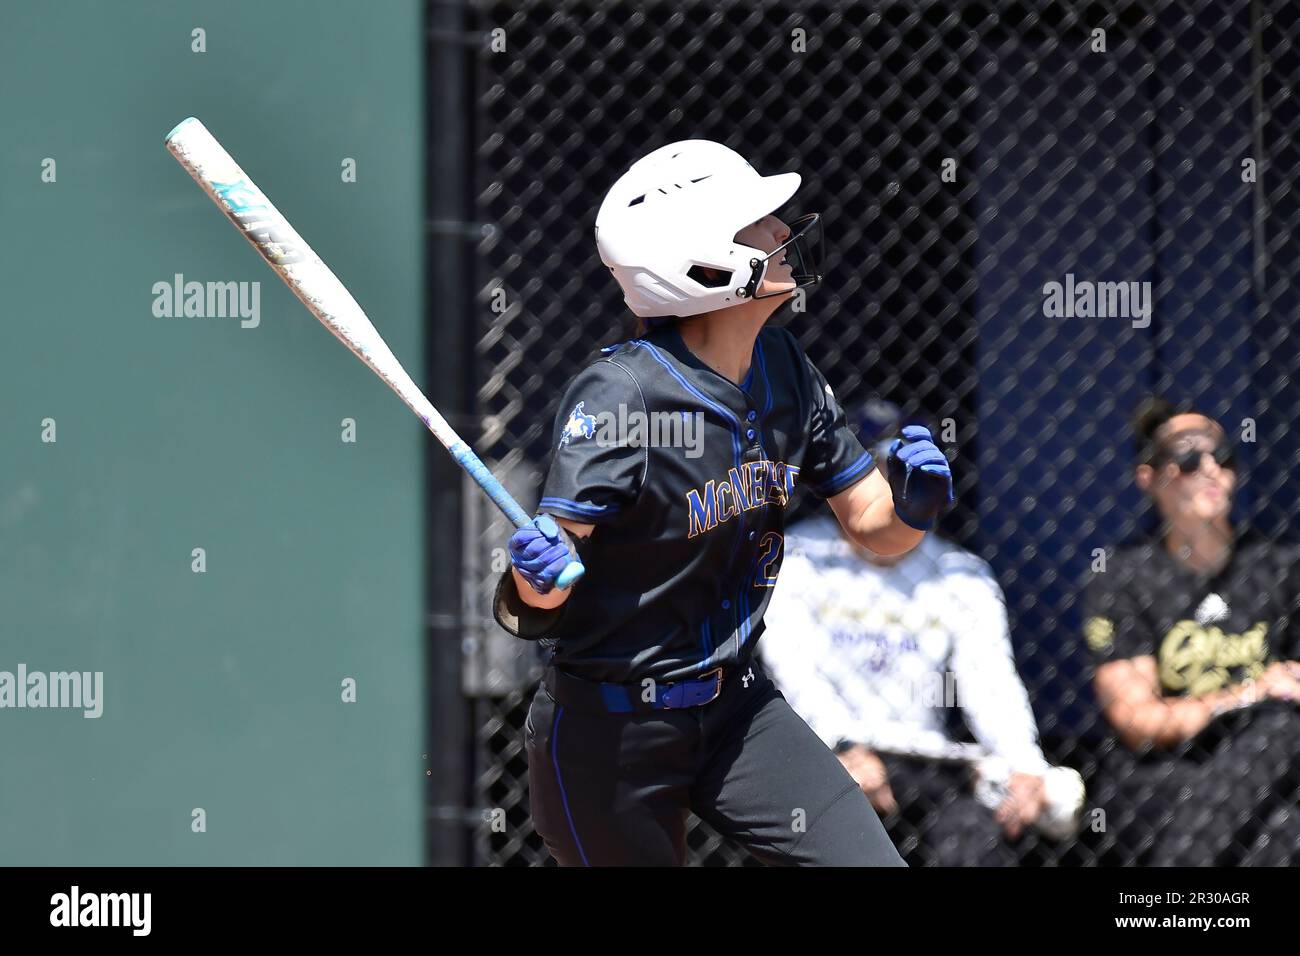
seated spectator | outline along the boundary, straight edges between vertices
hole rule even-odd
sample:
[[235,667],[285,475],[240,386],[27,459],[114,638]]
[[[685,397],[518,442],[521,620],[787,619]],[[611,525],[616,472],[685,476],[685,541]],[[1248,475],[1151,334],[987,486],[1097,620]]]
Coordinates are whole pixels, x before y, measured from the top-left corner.
[[[801,521],[788,531],[779,582],[769,608],[763,643],[764,662],[793,707],[836,753],[880,813],[908,863],[947,865],[1015,865],[1015,843],[1028,826],[1053,821],[1068,832],[1076,824],[1083,797],[1081,781],[1073,771],[1050,769],[1040,749],[1033,714],[1014,665],[1003,595],[987,563],[931,533],[907,555],[886,559],[859,548],[841,534],[832,516]],[[864,446],[876,446],[878,463],[900,424],[896,407],[873,401],[855,415]],[[944,714],[958,706],[979,744],[957,742]],[[981,770],[976,788],[971,766]]]
[[1296,548],[1238,533],[1229,519],[1238,479],[1233,446],[1220,424],[1203,414],[1154,398],[1143,403],[1134,422],[1139,452],[1135,483],[1155,504],[1161,526],[1150,540],[1115,551],[1088,584],[1084,637],[1096,660],[1094,687],[1104,715],[1122,744],[1136,756],[1115,771],[1119,801],[1141,809],[1154,839],[1150,862],[1156,865],[1288,865],[1300,856],[1300,711],[1300,672],[1286,628],[1300,593]]

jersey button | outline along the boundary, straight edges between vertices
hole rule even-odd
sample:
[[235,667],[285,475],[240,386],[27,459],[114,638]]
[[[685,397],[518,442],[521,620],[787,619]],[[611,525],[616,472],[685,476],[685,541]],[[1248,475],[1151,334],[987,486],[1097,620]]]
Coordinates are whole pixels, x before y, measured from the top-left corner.
[[755,421],[757,417],[757,412],[751,409],[747,415],[747,420],[751,422]]
[[756,536],[756,532],[751,530],[748,534],[748,540],[754,540]]
[[751,428],[746,431],[746,436],[748,440],[753,441],[757,434],[755,429]]
[[721,605],[722,609],[726,610],[730,608],[731,604],[730,600],[722,600]]

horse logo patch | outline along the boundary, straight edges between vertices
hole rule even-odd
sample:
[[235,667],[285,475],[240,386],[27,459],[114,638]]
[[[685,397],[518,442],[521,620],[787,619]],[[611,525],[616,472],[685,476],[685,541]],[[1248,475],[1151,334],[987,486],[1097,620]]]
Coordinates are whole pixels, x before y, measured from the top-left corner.
[[593,437],[596,429],[596,417],[584,413],[585,402],[579,402],[571,413],[566,423],[559,443],[561,447],[569,443],[571,439]]

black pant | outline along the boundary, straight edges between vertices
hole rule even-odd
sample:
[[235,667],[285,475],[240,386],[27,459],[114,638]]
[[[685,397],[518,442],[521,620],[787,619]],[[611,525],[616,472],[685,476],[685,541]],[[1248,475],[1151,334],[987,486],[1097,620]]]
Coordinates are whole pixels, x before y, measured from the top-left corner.
[[1172,754],[1147,758],[1123,768],[1116,797],[1135,812],[1135,820],[1153,843],[1148,862],[1156,866],[1289,866],[1300,862],[1300,714],[1289,705],[1270,703],[1226,718]]
[[747,687],[739,673],[728,677],[717,700],[703,706],[641,714],[615,714],[564,707],[541,686],[533,699],[526,725],[532,819],[553,857],[562,865],[682,865],[686,857],[686,819],[690,811],[770,865],[904,866],[866,797],[832,754],[755,664]]
[[971,771],[966,764],[897,756],[881,753],[892,792],[900,809],[886,820],[888,831],[909,866],[1015,866],[1019,863],[1016,851],[1007,840],[991,809],[985,807],[974,797]]

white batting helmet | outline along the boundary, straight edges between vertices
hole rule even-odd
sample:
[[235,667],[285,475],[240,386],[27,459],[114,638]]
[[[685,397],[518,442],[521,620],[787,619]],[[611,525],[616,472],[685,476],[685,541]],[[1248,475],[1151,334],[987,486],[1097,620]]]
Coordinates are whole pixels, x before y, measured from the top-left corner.
[[783,253],[788,257],[797,288],[818,283],[815,245],[820,241],[820,214],[810,214],[790,223],[791,238],[771,253],[735,242],[735,233],[784,205],[802,182],[797,172],[762,177],[741,155],[721,144],[697,138],[665,145],[634,163],[609,190],[596,217],[596,239],[601,260],[614,273],[630,309],[640,317],[689,316],[731,306],[748,299],[789,293],[756,293],[770,259]]

